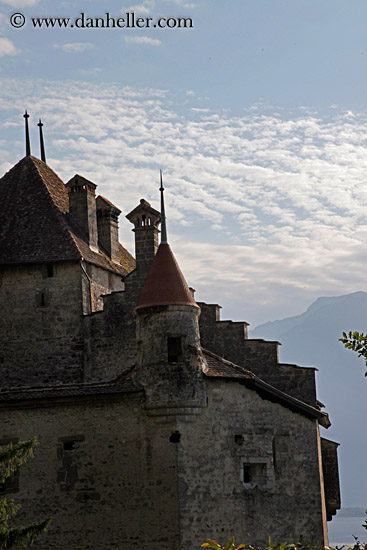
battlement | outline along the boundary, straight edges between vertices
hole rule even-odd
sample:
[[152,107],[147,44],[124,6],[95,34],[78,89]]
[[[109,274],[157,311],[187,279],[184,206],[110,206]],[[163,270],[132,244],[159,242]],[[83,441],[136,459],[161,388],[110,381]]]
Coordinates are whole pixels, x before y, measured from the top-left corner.
[[207,304],[203,302],[198,302],[201,309],[200,324],[200,330],[202,346],[227,359],[251,371],[268,383],[289,394],[312,405],[316,405],[315,369],[291,365],[279,364],[279,355],[278,348],[281,344],[276,341],[267,341],[260,339],[248,339],[248,323],[242,322],[224,321],[220,320],[220,311],[221,307],[217,304]]

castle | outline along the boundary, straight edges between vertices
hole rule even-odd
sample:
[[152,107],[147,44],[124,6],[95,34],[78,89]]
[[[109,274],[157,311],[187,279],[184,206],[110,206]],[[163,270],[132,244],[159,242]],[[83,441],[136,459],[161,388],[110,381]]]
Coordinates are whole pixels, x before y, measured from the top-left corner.
[[319,425],[327,428],[331,422],[316,396],[315,369],[278,363],[278,342],[248,339],[246,322],[220,321],[220,305],[197,302],[182,273],[167,240],[162,184],[160,213],[144,199],[127,215],[135,235],[135,259],[118,243],[119,208],[101,195],[95,197],[96,184],[77,174],[65,185],[47,164],[41,134],[41,160],[31,156],[27,125],[27,155],[0,179],[0,364],[2,372],[0,394],[0,445],[25,440],[37,434],[40,444],[34,457],[0,488],[1,495],[7,494],[23,505],[18,520],[25,522],[53,516],[52,527],[35,545],[41,550],[54,550],[67,547],[71,550],[160,550],[196,549],[209,537],[224,542],[234,535],[238,543],[266,545],[269,535],[280,541],[312,540],[320,549],[328,545],[327,522],[340,506],[336,443],[320,437]]

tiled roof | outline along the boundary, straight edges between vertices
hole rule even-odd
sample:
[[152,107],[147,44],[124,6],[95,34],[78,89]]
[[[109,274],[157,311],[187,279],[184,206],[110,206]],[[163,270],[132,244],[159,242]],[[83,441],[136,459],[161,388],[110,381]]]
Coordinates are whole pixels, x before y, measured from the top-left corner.
[[31,156],[26,156],[20,161],[6,174],[0,180],[0,265],[6,265],[32,263],[42,263],[84,259],[107,270],[118,273],[122,276],[126,276],[134,267],[134,260],[127,250],[121,248],[120,255],[123,261],[121,267],[113,262],[104,254],[93,252],[89,247],[81,231],[71,222],[69,214],[69,199],[66,187],[60,178],[43,161]]
[[202,352],[205,365],[203,371],[205,376],[213,378],[220,378],[233,379],[241,382],[258,393],[264,399],[279,403],[287,408],[311,418],[316,418],[323,427],[328,428],[331,424],[327,414],[314,407],[287,394],[265,382],[251,372],[222,358],[211,352],[203,349]]
[[256,376],[253,373],[209,351],[202,349],[203,357],[206,363],[204,370],[204,374],[209,377],[237,378],[244,379],[252,379]]
[[108,199],[101,195],[98,195],[97,199],[96,197],[97,208],[102,208],[102,205],[105,209],[106,207],[108,208],[116,210],[119,213],[121,213],[121,210],[110,201]]
[[198,307],[188,287],[183,275],[171,250],[169,244],[160,244],[147,277],[136,308],[137,310],[141,308],[160,305],[188,305]]
[[0,264],[40,263],[79,259],[80,254],[71,236],[65,223],[63,213],[68,210],[68,201],[67,192],[63,183],[47,165],[35,158],[29,156],[24,158],[7,173],[0,181]]
[[136,263],[134,258],[120,243],[119,246],[119,260],[121,265],[126,272],[127,274],[131,272],[135,269],[136,265]]
[[98,383],[86,383],[62,385],[38,387],[16,388],[4,391],[0,391],[0,403],[17,402],[44,399],[83,397],[106,394],[120,394],[133,393],[142,391],[142,388],[134,379],[133,371],[130,371],[111,381]]
[[[72,221],[69,216],[66,216],[66,222],[71,236],[80,254],[81,258],[88,262],[113,272],[118,272],[122,276],[126,276],[129,272],[127,269],[111,261],[105,254],[92,251],[89,247],[81,231]],[[129,255],[130,254],[126,251],[125,252]]]

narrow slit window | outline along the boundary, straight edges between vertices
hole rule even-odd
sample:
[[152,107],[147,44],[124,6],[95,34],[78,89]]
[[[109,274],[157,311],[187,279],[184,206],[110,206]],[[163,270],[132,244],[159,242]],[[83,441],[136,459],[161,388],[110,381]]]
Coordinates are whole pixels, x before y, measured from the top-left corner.
[[167,341],[168,363],[175,363],[179,362],[183,360],[182,339],[181,337],[169,337],[168,336]]
[[49,278],[54,277],[54,264],[50,263],[47,263],[46,270],[47,268],[47,277]]

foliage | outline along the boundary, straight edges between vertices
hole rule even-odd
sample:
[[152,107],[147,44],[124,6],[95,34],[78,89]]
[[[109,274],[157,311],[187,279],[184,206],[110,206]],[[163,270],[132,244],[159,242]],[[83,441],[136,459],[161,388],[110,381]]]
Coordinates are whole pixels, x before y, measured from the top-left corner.
[[[364,357],[365,362],[367,367],[367,334],[356,332],[358,331],[351,331],[347,334],[343,331],[343,337],[338,340],[343,343],[345,348],[350,349],[354,351],[358,354],[358,357]],[[364,375],[367,376],[367,369]]]
[[201,546],[203,547],[212,548],[216,550],[236,550],[245,549],[245,545],[243,544],[238,545],[240,546],[235,547],[234,538],[233,536],[224,547],[223,547],[215,541],[207,538],[207,542],[202,544]]
[[[20,508],[20,505],[16,505],[13,500],[8,500],[4,497],[0,502],[0,550],[18,549],[22,549],[26,548],[34,542],[47,528],[52,519],[47,519],[40,522],[36,522],[26,526],[14,526],[9,523],[16,514]],[[29,457],[33,457],[33,449],[38,443],[37,438],[19,443],[15,445],[10,444],[5,448],[0,450],[0,483],[5,483],[7,478],[21,466]]]
[[[286,542],[280,543],[279,542],[273,543],[271,538],[269,536],[269,545],[263,550],[316,550],[316,546],[311,542],[306,542],[302,540],[295,544]],[[201,545],[202,547],[211,548],[215,550],[262,550],[261,548],[250,545],[240,544],[239,546],[235,546],[235,540],[233,536],[224,547],[212,539],[207,539],[207,542]],[[367,550],[367,543],[361,543],[355,536],[355,544],[351,547],[341,546],[343,547],[330,548],[330,550]],[[363,526],[367,529],[367,519]]]
[[[300,543],[296,544],[284,542],[282,543],[276,542],[274,544],[270,536],[268,545],[265,550],[316,550],[315,544],[311,543],[305,543],[301,541]],[[233,536],[224,547],[222,546],[214,540],[208,539],[207,542],[201,545],[202,547],[211,548],[218,550],[262,550],[258,547],[250,545],[241,544],[235,547],[235,540]]]

